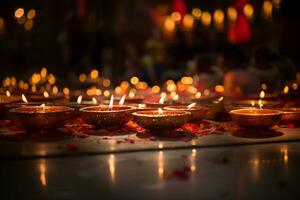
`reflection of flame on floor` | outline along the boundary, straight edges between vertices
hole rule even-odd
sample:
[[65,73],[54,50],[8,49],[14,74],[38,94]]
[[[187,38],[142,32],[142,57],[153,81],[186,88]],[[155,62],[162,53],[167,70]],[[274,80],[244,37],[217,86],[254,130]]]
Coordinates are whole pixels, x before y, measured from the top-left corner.
[[40,179],[42,186],[47,186],[46,172],[47,168],[46,167],[46,163],[44,159],[42,160],[41,161],[39,165],[40,177]]
[[196,158],[195,160],[197,151],[196,149],[192,149],[192,152],[190,158],[191,165],[190,168],[191,171],[194,172],[196,171]]
[[111,181],[114,182],[115,180],[115,157],[112,153],[109,157],[109,161],[108,159],[109,165],[109,169],[111,177]]
[[158,158],[158,177],[161,179],[163,179],[164,171],[164,158],[163,151],[159,151]]

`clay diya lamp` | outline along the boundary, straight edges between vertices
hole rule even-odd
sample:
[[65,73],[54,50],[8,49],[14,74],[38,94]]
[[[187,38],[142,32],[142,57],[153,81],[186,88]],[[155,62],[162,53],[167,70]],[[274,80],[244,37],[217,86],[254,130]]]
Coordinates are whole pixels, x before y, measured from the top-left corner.
[[189,121],[191,122],[195,122],[200,121],[205,118],[206,118],[206,114],[208,110],[208,108],[203,106],[197,106],[196,103],[193,103],[186,106],[187,105],[177,105],[164,107],[163,109],[166,110],[176,111],[177,110],[189,112],[191,113],[191,117]]
[[156,131],[174,130],[180,127],[187,122],[190,118],[190,113],[185,111],[175,110],[174,111],[168,110],[164,110],[163,112],[161,108],[157,110],[143,111],[139,111],[135,112],[132,114],[134,117],[134,121],[140,126],[146,129]]
[[300,108],[298,107],[291,107],[287,108],[283,108],[279,110],[283,112],[282,113],[281,121],[286,124],[290,123],[295,124],[300,124]]
[[62,106],[47,106],[43,104],[44,105],[36,106],[26,106],[14,108],[10,110],[10,115],[15,123],[19,126],[26,129],[27,131],[31,131],[46,132],[50,130],[53,130],[63,125],[69,118],[73,109],[68,107]]
[[282,113],[280,111],[268,109],[250,108],[252,109],[239,109],[230,111],[229,113],[232,119],[232,121],[242,128],[269,128],[275,125],[280,122]]

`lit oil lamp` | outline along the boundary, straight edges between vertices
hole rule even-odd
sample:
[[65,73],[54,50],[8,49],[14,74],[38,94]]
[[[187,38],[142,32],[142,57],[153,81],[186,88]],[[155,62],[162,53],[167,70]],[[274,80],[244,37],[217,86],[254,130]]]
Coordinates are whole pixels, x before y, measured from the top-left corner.
[[262,105],[261,103],[260,108],[249,108],[233,110],[228,113],[232,116],[231,117],[233,122],[234,122],[241,127],[246,128],[268,128],[273,126],[277,124],[281,120],[281,116],[282,114],[280,111],[268,109],[262,109]]
[[[45,103],[46,102],[41,101],[43,102],[28,102],[28,101],[25,95],[23,94],[21,95],[22,101],[23,102],[12,103],[5,105],[6,112],[7,111],[8,111],[13,108],[28,106],[38,106]],[[49,104],[48,102],[47,104]]]
[[10,110],[11,115],[10,115],[15,123],[19,126],[24,128],[29,131],[38,131],[42,132],[55,129],[64,124],[65,121],[68,120],[71,115],[72,109],[68,107],[62,106],[50,106],[43,104],[39,106],[26,106],[14,108]]
[[83,96],[81,95],[80,94],[77,98],[76,102],[71,102],[67,105],[70,107],[74,108],[75,110],[79,110],[81,108],[89,106],[97,105],[98,103],[95,97],[93,97],[91,101],[83,101]]
[[186,111],[191,113],[191,117],[189,121],[194,122],[199,121],[205,118],[206,118],[206,114],[208,110],[208,108],[203,106],[197,106],[196,103],[192,103],[188,105],[177,105],[164,107],[164,110],[175,110]]
[[108,105],[91,106],[82,108],[78,111],[80,111],[80,117],[85,121],[88,123],[97,127],[121,127],[131,120],[132,116],[131,113],[133,112],[133,108],[130,106],[117,105],[113,105],[113,95],[112,95],[110,100],[110,104]]
[[288,123],[295,124],[299,125],[300,123],[300,108],[298,107],[291,107],[287,108],[281,108],[280,111],[282,111],[282,115],[281,120],[282,122],[288,124]]
[[158,110],[142,111],[138,111],[133,113],[134,119],[137,124],[146,129],[153,130],[163,131],[164,130],[172,130],[176,129],[180,127],[190,119],[190,113],[185,111],[176,110],[176,111],[167,110],[163,111],[160,107]]

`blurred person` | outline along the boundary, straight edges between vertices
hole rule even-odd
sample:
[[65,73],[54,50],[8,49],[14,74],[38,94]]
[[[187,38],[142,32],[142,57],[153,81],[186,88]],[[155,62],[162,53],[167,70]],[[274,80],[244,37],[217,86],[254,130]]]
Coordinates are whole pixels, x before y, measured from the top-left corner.
[[195,82],[195,86],[196,86],[198,90],[202,91],[206,89],[212,89],[218,84],[223,81],[222,80],[222,75],[220,71],[219,72],[216,66],[216,63],[212,57],[208,55],[200,55],[202,56],[197,56],[195,59],[196,71]]
[[247,65],[245,57],[241,50],[238,49],[237,46],[230,46],[223,51],[221,56],[219,62],[220,67],[224,74],[224,84],[225,92],[226,96],[230,96],[235,97],[252,94],[259,92],[260,87],[259,82],[258,76],[250,70]]

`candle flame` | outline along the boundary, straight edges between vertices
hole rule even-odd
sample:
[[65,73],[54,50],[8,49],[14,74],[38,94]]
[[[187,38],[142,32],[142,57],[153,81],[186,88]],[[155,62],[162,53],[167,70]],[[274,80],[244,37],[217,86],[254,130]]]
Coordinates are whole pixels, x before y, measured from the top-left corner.
[[160,108],[158,108],[158,112],[160,116],[161,115],[163,114],[163,110]]
[[43,95],[45,98],[49,98],[49,94],[46,90],[45,92],[44,90]]
[[255,106],[255,102],[253,100],[251,103],[252,108],[253,107]]
[[120,100],[119,103],[119,105],[123,105],[125,101],[126,95],[123,95]]
[[201,95],[201,92],[197,92],[195,95],[195,99],[196,97],[197,99],[201,97],[202,93]]
[[129,98],[131,98],[135,97],[135,93],[132,91],[130,91],[129,94]]
[[217,100],[220,102],[225,98],[222,96]]
[[92,103],[95,104],[97,104],[97,101],[95,97],[92,98]]
[[258,100],[258,105],[262,104],[262,100],[260,100],[262,99]]
[[112,110],[113,106],[113,100],[114,98],[112,94],[111,97],[109,105],[109,110]]
[[79,97],[78,95],[77,102],[79,104],[83,103],[82,102],[82,95],[80,95]]
[[263,108],[263,104],[259,104],[259,108],[262,109]]
[[165,100],[166,96],[166,93],[162,92],[164,93],[161,93],[160,97],[161,95],[161,97],[159,101],[160,104],[163,104]]
[[22,95],[22,99],[24,103],[28,103],[27,99],[23,93]]
[[190,109],[196,105],[196,103],[192,103],[188,105],[187,108]]
[[41,104],[40,108],[41,107],[43,110],[45,106],[45,105],[46,104]]
[[6,94],[6,96],[9,97],[11,96],[11,94],[7,89]]
[[145,108],[147,106],[144,104],[138,104],[138,108]]
[[265,92],[262,90],[260,93],[260,98],[264,98],[265,96]]
[[289,87],[287,86],[285,86],[283,91],[286,95],[289,91]]
[[173,101],[174,99],[175,101],[179,99],[179,95],[177,94],[176,94],[172,97]]

